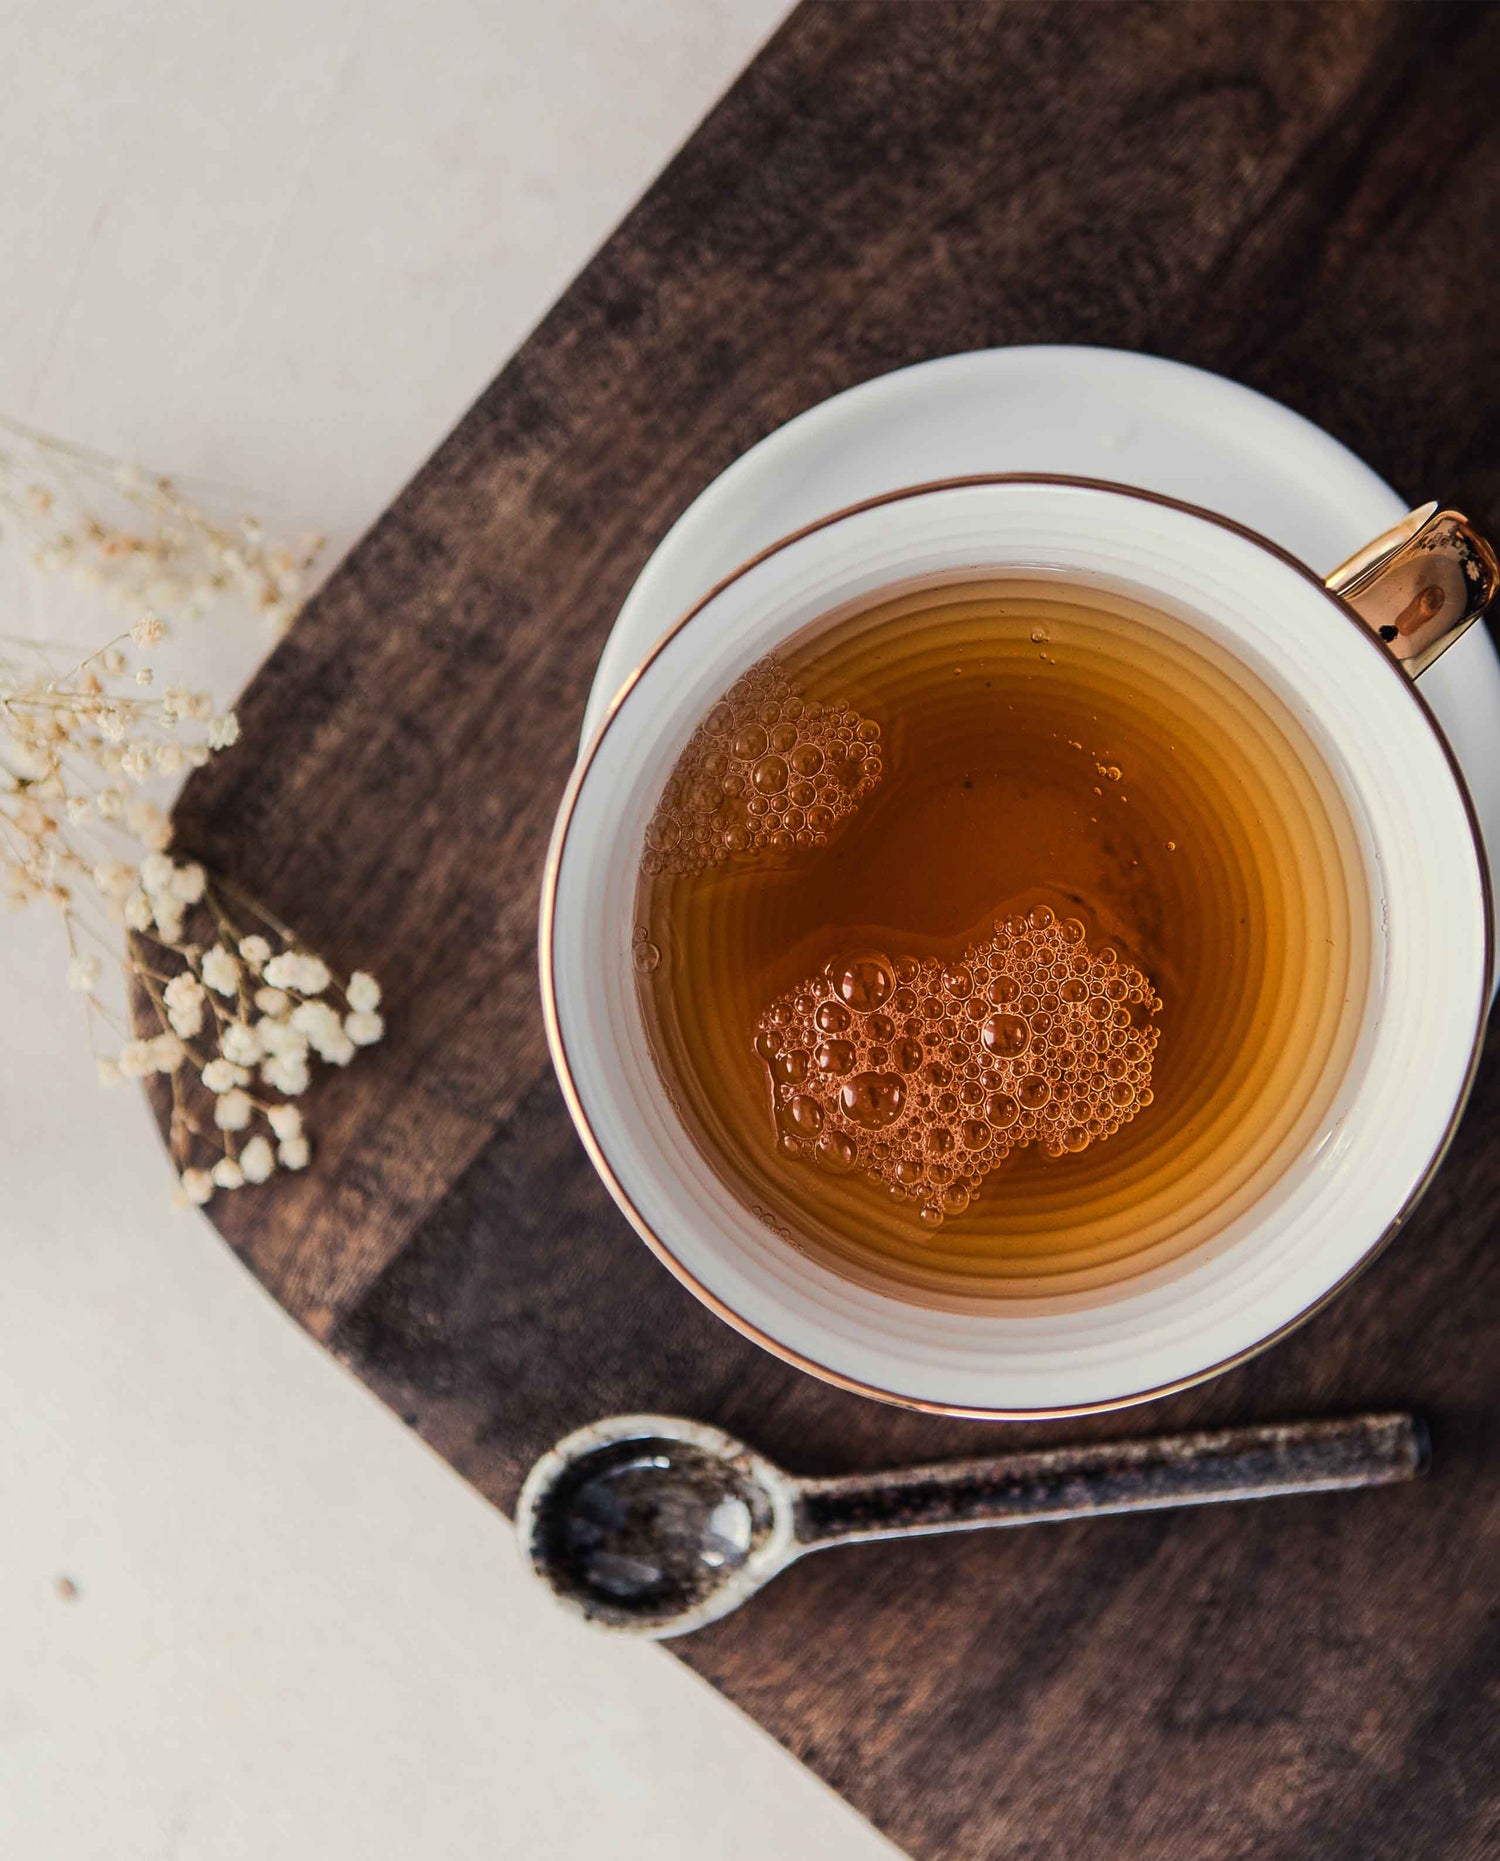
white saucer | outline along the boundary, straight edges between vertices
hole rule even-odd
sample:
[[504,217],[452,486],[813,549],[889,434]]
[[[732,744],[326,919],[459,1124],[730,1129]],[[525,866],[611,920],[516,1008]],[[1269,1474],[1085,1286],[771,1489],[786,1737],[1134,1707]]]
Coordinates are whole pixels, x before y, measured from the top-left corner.
[[[638,578],[605,645],[585,716],[586,741],[618,687],[676,620],[721,578],[771,543],[819,517],[886,490],[934,479],[980,472],[1031,471],[1103,478],[1177,497],[1226,515],[1268,537],[1323,574],[1419,502],[1444,495],[1444,486],[1414,486],[1408,502],[1343,446],[1294,412],[1225,378],[1150,356],[1086,347],[1036,346],[980,351],[930,361],[874,379],[810,409],[761,441],[709,485],[678,519]],[[1422,687],[1464,770],[1488,846],[1500,850],[1500,661],[1483,626],[1475,626],[1422,678]]]

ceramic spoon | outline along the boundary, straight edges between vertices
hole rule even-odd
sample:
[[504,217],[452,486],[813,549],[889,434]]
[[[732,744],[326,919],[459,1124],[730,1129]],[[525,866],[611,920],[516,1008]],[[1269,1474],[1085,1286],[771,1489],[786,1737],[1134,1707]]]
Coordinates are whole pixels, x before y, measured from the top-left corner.
[[1412,1478],[1427,1462],[1426,1430],[1413,1415],[1389,1413],[1027,1451],[832,1479],[795,1477],[718,1429],[676,1418],[641,1414],[608,1418],[569,1435],[532,1467],[516,1511],[520,1539],[535,1571],[567,1606],[599,1626],[659,1638],[685,1633],[734,1610],[773,1576],[807,1553],[843,1543],[1377,1485]]

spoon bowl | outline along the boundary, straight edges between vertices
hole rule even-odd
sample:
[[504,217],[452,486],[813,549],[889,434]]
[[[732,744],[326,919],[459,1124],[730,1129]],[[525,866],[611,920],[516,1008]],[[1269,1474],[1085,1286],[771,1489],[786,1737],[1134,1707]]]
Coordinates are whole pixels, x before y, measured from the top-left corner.
[[564,1604],[599,1626],[658,1637],[695,1629],[731,1611],[795,1555],[796,1481],[736,1438],[707,1425],[669,1416],[639,1414],[606,1418],[568,1435],[534,1465],[523,1487],[515,1519],[521,1542],[534,1568]]

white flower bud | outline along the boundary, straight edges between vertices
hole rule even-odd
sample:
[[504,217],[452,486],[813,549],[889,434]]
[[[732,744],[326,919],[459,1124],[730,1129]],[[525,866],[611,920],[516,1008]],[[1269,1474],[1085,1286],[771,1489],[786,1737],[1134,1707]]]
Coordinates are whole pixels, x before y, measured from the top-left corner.
[[214,1107],[214,1123],[220,1130],[239,1131],[248,1127],[254,1117],[254,1105],[247,1093],[235,1087],[217,1097]]
[[249,935],[240,940],[239,947],[239,956],[253,973],[259,974],[272,954],[271,944],[261,935]]
[[175,1032],[165,1032],[155,1037],[149,1044],[151,1050],[152,1070],[164,1074],[174,1072],[182,1063],[185,1058],[185,1051]]
[[308,1089],[309,1075],[305,1058],[282,1055],[275,1055],[262,1066],[262,1077],[266,1084],[290,1097],[299,1096]]
[[170,888],[173,898],[185,905],[196,904],[203,898],[206,885],[206,872],[200,864],[193,862],[177,867],[171,877]]
[[229,950],[220,945],[215,945],[205,952],[200,967],[200,972],[204,983],[221,995],[232,998],[237,992],[240,972],[238,961]]
[[250,1075],[244,1066],[235,1064],[226,1058],[214,1058],[203,1067],[201,1077],[205,1088],[216,1094],[226,1093],[249,1082]]
[[282,1166],[289,1170],[300,1170],[306,1166],[310,1158],[310,1147],[305,1137],[300,1136],[283,1140],[278,1147],[277,1156]]
[[127,1079],[140,1079],[149,1075],[155,1068],[151,1042],[143,1039],[136,1039],[126,1043],[121,1052],[118,1063],[121,1076]]
[[275,1167],[275,1158],[270,1144],[264,1136],[258,1135],[245,1142],[240,1151],[239,1162],[245,1180],[251,1183],[263,1183],[271,1176]]
[[287,1140],[301,1136],[303,1132],[302,1114],[298,1108],[292,1105],[273,1105],[268,1109],[267,1118],[278,1139]]
[[148,854],[140,863],[140,883],[147,894],[153,896],[168,892],[172,885],[174,866],[169,856],[160,850]]
[[356,970],[350,976],[346,996],[350,1009],[360,1012],[371,1012],[378,1008],[382,999],[380,986],[373,976],[361,970]]
[[183,1172],[180,1181],[182,1196],[188,1204],[196,1206],[206,1205],[212,1197],[214,1190],[214,1181],[210,1172],[200,1169],[188,1169]]
[[220,1036],[220,1049],[226,1060],[242,1067],[254,1065],[261,1059],[263,1051],[262,1043],[257,1031],[238,1020],[225,1024]]

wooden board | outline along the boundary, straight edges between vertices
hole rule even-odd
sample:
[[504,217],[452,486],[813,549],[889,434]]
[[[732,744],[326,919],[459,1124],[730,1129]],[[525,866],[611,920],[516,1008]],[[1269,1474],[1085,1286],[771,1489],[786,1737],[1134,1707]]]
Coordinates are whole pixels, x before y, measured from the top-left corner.
[[[1500,9],[1396,4],[821,4],[799,10],[322,594],[249,691],[242,748],[193,780],[179,810],[180,841],[250,887],[345,967],[366,962],[387,984],[391,1038],[317,1093],[318,1167],[210,1211],[254,1275],[498,1506],[510,1506],[527,1463],[558,1434],[602,1412],[652,1407],[719,1421],[800,1469],[832,1471],[994,1445],[992,1430],[899,1413],[825,1388],[760,1353],[702,1312],[635,1240],[592,1175],[565,1117],[545,1053],[534,983],[536,880],[598,650],[633,577],[688,499],[749,444],[823,396],[899,364],[985,344],[1087,341],[1161,352],[1241,378],[1328,426],[1413,498],[1439,494],[1500,522]],[[1500,1256],[1495,1043],[1456,1148],[1408,1232],[1345,1297],[1271,1354],[1197,1392],[1092,1426],[1009,1430],[1011,1441],[1415,1403],[1434,1420],[1436,1472],[1416,1489],[856,1551],[807,1562],[741,1614],[674,1649],[909,1850],[926,1859],[1402,1861],[1500,1852]]]

